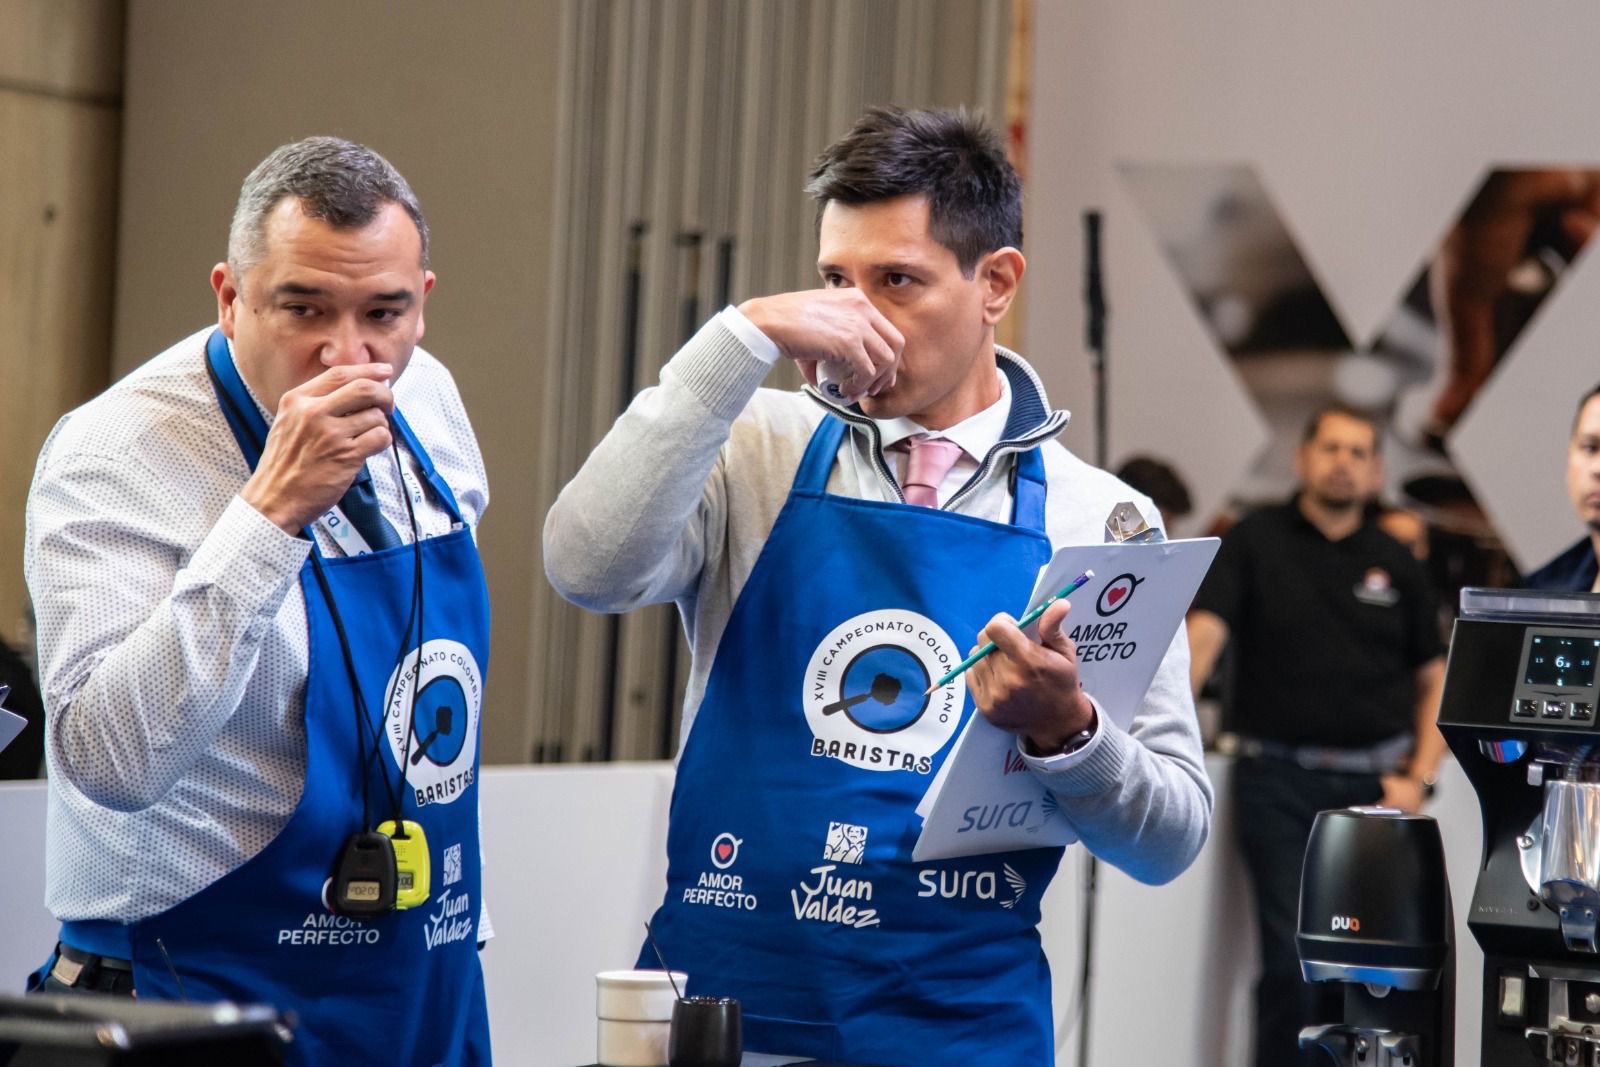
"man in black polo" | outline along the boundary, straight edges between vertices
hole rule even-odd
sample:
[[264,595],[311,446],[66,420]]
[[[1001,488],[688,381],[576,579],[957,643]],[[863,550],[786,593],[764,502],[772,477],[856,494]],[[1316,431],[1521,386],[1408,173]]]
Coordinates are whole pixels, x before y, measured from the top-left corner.
[[1596,562],[1600,554],[1600,386],[1596,386],[1580,400],[1568,444],[1567,489],[1575,511],[1586,527],[1585,536],[1555,558],[1526,577],[1523,586],[1533,589],[1587,592],[1600,591],[1600,565]]
[[1231,637],[1234,663],[1231,722],[1243,739],[1232,779],[1236,834],[1256,893],[1263,971],[1257,989],[1256,1064],[1260,1067],[1316,1062],[1295,1052],[1301,1026],[1338,1019],[1338,991],[1302,982],[1294,943],[1302,858],[1317,811],[1378,802],[1416,812],[1432,782],[1445,745],[1434,724],[1444,671],[1437,611],[1424,574],[1410,552],[1371,521],[1365,505],[1379,481],[1378,431],[1368,416],[1333,407],[1311,417],[1294,458],[1301,488],[1290,502],[1252,513],[1229,531],[1188,618],[1194,686],[1204,682]]

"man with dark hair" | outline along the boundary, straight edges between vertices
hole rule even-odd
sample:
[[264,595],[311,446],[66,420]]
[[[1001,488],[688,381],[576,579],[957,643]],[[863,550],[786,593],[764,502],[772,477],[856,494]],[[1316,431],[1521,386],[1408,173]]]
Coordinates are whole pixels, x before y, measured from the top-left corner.
[[1257,1004],[1255,1063],[1260,1067],[1312,1064],[1318,1054],[1296,1052],[1300,1027],[1338,1019],[1337,987],[1302,982],[1295,944],[1301,864],[1312,824],[1320,809],[1379,803],[1415,812],[1432,786],[1445,745],[1434,724],[1444,669],[1435,601],[1419,564],[1407,549],[1379,528],[1366,504],[1380,483],[1379,430],[1370,417],[1348,408],[1330,406],[1311,416],[1294,457],[1300,488],[1291,502],[1253,512],[1230,529],[1188,615],[1193,685],[1200,688],[1230,640],[1234,665],[1228,723],[1242,737],[1232,776],[1235,831],[1255,890],[1262,959]]
[[[96,990],[157,998],[268,1002],[297,1016],[295,1063],[488,1063],[487,1019],[477,947],[481,912],[476,779],[482,669],[487,657],[488,604],[473,533],[489,499],[482,459],[451,374],[421,347],[424,303],[434,284],[422,211],[406,181],[378,154],[345,140],[314,138],[277,148],[243,182],[225,259],[211,270],[219,321],[176,344],[58,423],[42,449],[28,503],[25,569],[37,615],[50,787],[46,903],[62,922],[59,944],[34,983],[46,991]],[[462,921],[439,926],[446,904]]]
[[1127,459],[1115,472],[1118,477],[1134,488],[1150,497],[1158,509],[1164,522],[1169,524],[1190,514],[1192,510],[1192,503],[1187,484],[1172,466],[1151,456],[1139,455]]
[[1566,481],[1569,498],[1578,516],[1587,529],[1587,534],[1572,546],[1525,578],[1523,586],[1534,589],[1600,592],[1600,500],[1600,385],[1581,397],[1574,419],[1568,445]]
[[[669,833],[667,898],[652,924],[668,959],[690,973],[690,990],[742,999],[747,1048],[890,1065],[1050,1063],[1054,1057],[1049,978],[1036,929],[1040,899],[1062,850],[1040,849],[915,865],[916,808],[972,709],[1018,737],[1010,769],[1038,776],[1088,849],[1146,883],[1166,882],[1188,867],[1207,835],[1211,802],[1186,675],[1186,647],[1180,634],[1125,731],[1081,688],[1064,600],[1043,616],[1035,643],[997,608],[1021,609],[1054,546],[1101,541],[1104,519],[1120,500],[1147,500],[1055,442],[1068,416],[1050,408],[1033,369],[993,339],[1022,279],[1020,184],[992,133],[965,112],[874,108],[819,158],[808,187],[818,203],[820,289],[754,298],[720,313],[680,350],[602,440],[549,513],[544,537],[546,572],[565,597],[594,610],[621,611],[650,602],[675,601],[694,647]],[[994,639],[999,649],[931,704],[922,690],[977,642]],[[793,393],[758,388],[778,358],[796,359],[812,386]]]

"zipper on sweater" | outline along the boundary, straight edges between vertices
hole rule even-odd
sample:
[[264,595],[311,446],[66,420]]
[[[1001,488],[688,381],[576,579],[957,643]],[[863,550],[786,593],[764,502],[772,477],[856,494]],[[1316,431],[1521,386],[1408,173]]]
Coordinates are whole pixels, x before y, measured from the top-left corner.
[[[988,475],[999,458],[1007,454],[1026,450],[1055,436],[1060,430],[1058,412],[1051,415],[1033,432],[1021,438],[999,442],[986,455],[974,474],[939,510],[949,511],[973,493]],[[873,465],[883,483],[898,503],[906,503],[903,491],[884,458],[880,434],[875,421],[834,404],[807,384],[802,390],[853,427],[860,427],[867,432],[871,446],[869,450]]]
[[967,497],[973,494],[989,474],[997,460],[1007,454],[1025,451],[1050,438],[1055,434],[1049,427],[1052,420],[1047,420],[1044,427],[1032,434],[1013,441],[1001,442],[989,451],[974,474],[946,503],[941,510],[952,510]]

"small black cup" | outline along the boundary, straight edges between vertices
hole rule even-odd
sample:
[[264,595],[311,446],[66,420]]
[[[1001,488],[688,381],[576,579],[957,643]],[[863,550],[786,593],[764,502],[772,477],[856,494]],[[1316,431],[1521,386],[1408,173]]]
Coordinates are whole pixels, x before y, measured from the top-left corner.
[[692,996],[674,1002],[668,1049],[670,1067],[739,1067],[742,1053],[741,1003],[735,998]]

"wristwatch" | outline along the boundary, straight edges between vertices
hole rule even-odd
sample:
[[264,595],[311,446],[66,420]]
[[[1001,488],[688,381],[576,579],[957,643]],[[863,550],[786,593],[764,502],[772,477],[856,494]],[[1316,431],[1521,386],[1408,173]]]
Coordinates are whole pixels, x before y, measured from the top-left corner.
[[1023,750],[1026,754],[1038,758],[1047,759],[1072,754],[1085,747],[1094,736],[1098,727],[1098,706],[1096,706],[1095,713],[1088,727],[1067,739],[1060,748],[1053,751],[1042,751],[1026,735],[1021,738]]

